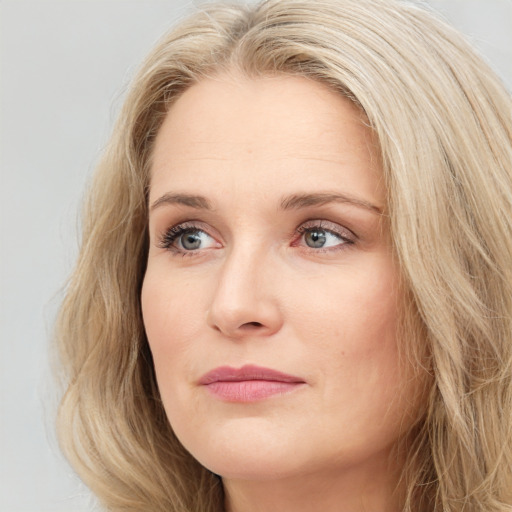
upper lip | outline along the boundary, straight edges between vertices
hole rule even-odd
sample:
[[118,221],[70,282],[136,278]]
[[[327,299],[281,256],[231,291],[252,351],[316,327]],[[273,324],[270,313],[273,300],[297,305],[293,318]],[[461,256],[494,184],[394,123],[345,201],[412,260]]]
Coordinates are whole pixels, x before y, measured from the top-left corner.
[[263,367],[252,365],[246,365],[240,368],[235,368],[227,366],[222,366],[214,369],[208,372],[199,379],[199,384],[204,385],[210,384],[216,382],[232,382],[254,380],[261,380],[292,383],[305,383],[304,379],[275,370]]

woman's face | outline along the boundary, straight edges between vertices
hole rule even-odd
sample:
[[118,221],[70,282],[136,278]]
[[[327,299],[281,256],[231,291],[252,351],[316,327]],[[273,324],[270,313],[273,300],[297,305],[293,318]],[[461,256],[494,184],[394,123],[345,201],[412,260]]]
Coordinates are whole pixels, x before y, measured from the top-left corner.
[[284,76],[255,79],[223,77],[203,80],[186,91],[171,108],[158,135],[154,148],[149,204],[150,249],[142,293],[143,316],[162,400],[169,420],[179,440],[204,466],[228,479],[264,479],[286,477],[318,471],[347,471],[356,466],[375,469],[388,455],[400,434],[411,426],[417,402],[417,388],[409,370],[400,367],[397,349],[398,270],[393,257],[385,214],[385,194],[378,152],[361,113],[347,100],[318,83],[303,78]]

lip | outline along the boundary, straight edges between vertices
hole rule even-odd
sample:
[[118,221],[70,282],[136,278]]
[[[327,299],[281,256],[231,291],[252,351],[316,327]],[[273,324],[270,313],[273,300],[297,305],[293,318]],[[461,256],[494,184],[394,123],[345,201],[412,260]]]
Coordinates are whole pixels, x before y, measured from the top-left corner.
[[281,395],[293,391],[306,384],[304,379],[275,370],[253,365],[246,365],[238,369],[227,366],[218,367],[210,371],[201,377],[198,383],[206,388],[212,394],[223,401],[234,402],[255,402],[276,395]]

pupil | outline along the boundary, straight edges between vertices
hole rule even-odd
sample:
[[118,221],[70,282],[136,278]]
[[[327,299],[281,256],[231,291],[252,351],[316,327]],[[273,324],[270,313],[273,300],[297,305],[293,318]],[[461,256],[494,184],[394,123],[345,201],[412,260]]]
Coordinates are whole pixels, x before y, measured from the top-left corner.
[[306,237],[306,242],[309,247],[315,248],[319,248],[323,247],[326,241],[326,236],[324,231],[318,230],[307,232]]
[[185,249],[189,250],[198,249],[201,243],[201,239],[198,233],[198,231],[194,231],[183,235],[182,240],[182,244]]

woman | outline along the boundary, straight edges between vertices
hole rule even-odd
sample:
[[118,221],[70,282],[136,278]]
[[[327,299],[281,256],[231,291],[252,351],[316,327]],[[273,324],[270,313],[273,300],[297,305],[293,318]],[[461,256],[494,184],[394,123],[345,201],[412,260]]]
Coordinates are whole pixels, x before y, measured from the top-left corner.
[[251,7],[219,5],[204,8],[165,37],[146,60],[133,85],[88,197],[81,254],[60,315],[58,340],[69,385],[60,408],[59,429],[64,450],[85,481],[111,511],[252,511],[257,510],[504,511],[512,508],[512,122],[510,97],[497,78],[452,29],[414,4],[390,0],[273,0]]

